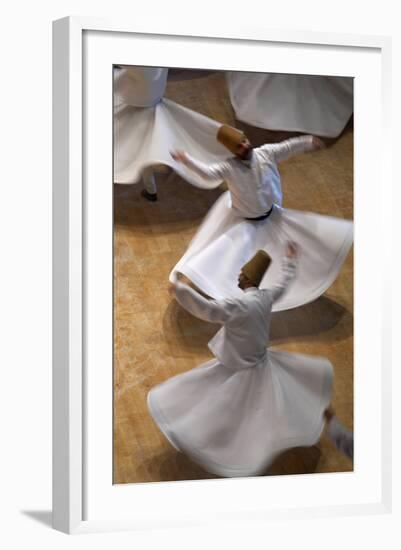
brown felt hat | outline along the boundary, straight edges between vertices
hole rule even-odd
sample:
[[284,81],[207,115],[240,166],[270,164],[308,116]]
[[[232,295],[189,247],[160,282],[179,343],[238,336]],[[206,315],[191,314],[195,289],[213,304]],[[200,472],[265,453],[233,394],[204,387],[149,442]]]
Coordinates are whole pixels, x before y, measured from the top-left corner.
[[259,286],[260,282],[262,281],[263,277],[271,262],[271,257],[263,250],[259,250],[241,269],[242,273],[256,286]]
[[217,140],[223,145],[230,151],[235,155],[237,147],[246,136],[243,132],[235,128],[228,125],[222,125],[219,129],[217,135]]

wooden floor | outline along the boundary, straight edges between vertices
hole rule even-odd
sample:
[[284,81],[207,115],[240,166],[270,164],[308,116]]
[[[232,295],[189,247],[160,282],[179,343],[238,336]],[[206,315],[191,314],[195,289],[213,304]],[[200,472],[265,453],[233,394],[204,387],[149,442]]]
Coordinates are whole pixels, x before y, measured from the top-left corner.
[[[140,196],[141,185],[114,185],[114,258],[115,264],[114,303],[114,483],[120,483],[202,479],[215,478],[173,449],[161,434],[148,413],[145,396],[150,388],[172,376],[186,371],[211,358],[207,343],[219,327],[196,319],[179,307],[167,292],[168,274],[183,253],[204,216],[223,190],[206,191],[195,188],[174,175],[159,174],[158,179],[159,199],[158,203],[149,203]],[[353,259],[350,253],[337,280],[321,298],[306,306],[272,315],[271,344],[279,349],[325,356],[333,363],[335,373],[333,403],[338,415],[350,429],[353,425]],[[280,164],[285,207],[317,212],[349,219],[353,218],[353,128],[349,128],[338,140],[323,151],[299,156]],[[168,84],[167,97],[217,120],[231,124],[235,123],[222,74],[214,74],[194,80],[175,81]],[[352,463],[342,455],[323,437],[315,447],[293,449],[278,458],[266,474],[271,475],[347,471],[352,470]],[[284,136],[248,128],[254,142],[273,141]]]

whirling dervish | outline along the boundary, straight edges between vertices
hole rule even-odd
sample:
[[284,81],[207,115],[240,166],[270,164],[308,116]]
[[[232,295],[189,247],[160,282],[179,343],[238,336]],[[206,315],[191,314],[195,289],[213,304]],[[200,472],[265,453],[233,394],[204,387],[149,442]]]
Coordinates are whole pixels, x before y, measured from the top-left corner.
[[[330,420],[329,436],[339,448],[348,433],[338,421],[330,407],[332,379],[332,366],[326,358],[277,351],[267,348],[273,304],[285,294],[294,278],[297,268],[297,248],[294,243],[287,243],[278,282],[271,284],[269,278],[271,259],[262,249],[236,273],[240,297],[223,300],[207,300],[193,289],[179,281],[171,284],[171,292],[179,303],[190,313],[203,320],[223,325],[208,345],[215,358],[194,369],[176,376],[153,388],[148,395],[148,407],[153,418],[171,444],[209,472],[224,477],[250,476],[263,474],[276,456],[291,447],[314,445],[320,437],[326,422]],[[269,282],[266,288],[260,290],[259,283],[266,278]],[[335,422],[336,434],[330,427]]]
[[240,295],[234,274],[238,272],[243,264],[251,258],[258,249],[265,249],[273,260],[269,275],[269,281],[262,280],[260,285],[262,289],[267,284],[274,284],[280,276],[279,264],[288,240],[298,242],[302,250],[297,279],[288,292],[273,304],[273,311],[289,309],[308,303],[323,294],[335,279],[353,242],[353,225],[352,221],[300,211],[282,208],[282,192],[278,163],[292,155],[323,148],[325,144],[318,138],[310,135],[289,139],[282,142],[253,148],[244,133],[225,124],[217,131],[217,139],[234,155],[225,161],[206,165],[183,150],[172,152],[173,158],[201,177],[212,182],[224,179],[229,189],[216,202],[204,220],[184,255],[175,266],[170,275],[170,281],[174,280],[177,272],[183,274],[206,295],[216,299],[232,298]]
[[164,97],[168,74],[168,69],[147,67],[115,67],[114,72],[114,183],[127,184],[138,183],[142,178],[145,188],[142,195],[150,201],[157,201],[157,190],[154,171],[161,167],[169,167],[179,174],[185,181],[197,187],[209,189],[217,187],[222,181],[213,181],[189,170],[185,166],[174,161],[170,154],[171,148],[185,148],[193,155],[206,162],[213,162],[226,159],[229,155],[226,149],[214,139],[221,124],[197,112],[182,106]]

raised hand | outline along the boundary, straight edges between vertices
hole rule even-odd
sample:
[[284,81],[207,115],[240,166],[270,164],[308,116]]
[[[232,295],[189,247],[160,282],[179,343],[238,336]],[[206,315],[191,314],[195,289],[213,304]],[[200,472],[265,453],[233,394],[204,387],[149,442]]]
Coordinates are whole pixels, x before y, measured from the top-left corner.
[[298,255],[298,247],[296,243],[294,242],[289,241],[287,242],[286,251],[286,256],[289,258],[296,258]]
[[315,150],[318,150],[326,148],[326,145],[323,140],[316,136],[313,136],[312,138],[312,142]]
[[168,283],[168,288],[167,286],[168,293],[172,296],[174,296],[176,291],[176,284],[172,283]]
[[187,159],[186,152],[182,150],[179,150],[175,151],[170,151],[170,153],[173,159],[178,162],[185,163],[185,162]]

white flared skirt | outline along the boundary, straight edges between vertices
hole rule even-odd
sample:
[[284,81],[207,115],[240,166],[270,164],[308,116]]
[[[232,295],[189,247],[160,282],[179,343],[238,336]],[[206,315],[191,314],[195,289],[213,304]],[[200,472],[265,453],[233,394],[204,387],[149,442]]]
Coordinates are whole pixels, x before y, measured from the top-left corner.
[[314,445],[319,439],[324,426],[323,413],[330,403],[332,379],[332,367],[329,361],[323,358],[268,350],[265,361],[254,367],[238,370],[224,366],[216,360],[212,360],[186,373],[176,376],[153,388],[148,395],[148,407],[155,422],[173,446],[184,453],[210,473],[225,477],[253,476],[263,474],[278,454],[293,447]]
[[144,170],[161,165],[170,167],[185,180],[195,186],[207,189],[213,189],[220,184],[221,180],[209,181],[191,171],[181,163],[175,162],[171,156],[171,151],[184,150],[198,160],[207,164],[224,160],[231,155],[216,139],[217,132],[221,124],[207,117],[167,99],[163,99],[152,107],[136,107],[128,105],[120,105],[114,108],[114,182],[122,184],[137,183],[141,178]]
[[353,111],[353,78],[302,75],[267,74],[228,72],[227,81],[231,102],[237,118],[242,121],[254,126],[271,130],[294,131],[329,137],[337,137],[344,128]]
[[175,282],[177,272],[184,274],[205,294],[215,299],[222,299],[241,296],[242,292],[238,287],[238,276],[242,266],[260,249],[265,249],[272,258],[272,262],[259,288],[269,288],[279,281],[282,275],[281,266],[288,240],[296,242],[299,248],[299,259],[296,277],[282,297],[273,304],[273,312],[294,308],[312,301],[325,292],[337,276],[353,242],[353,222],[333,217],[282,208],[275,205],[271,214],[267,219],[260,221],[248,221],[237,216],[230,207],[231,203],[229,192],[222,194],[211,209],[185,253],[170,273],[170,281]]

